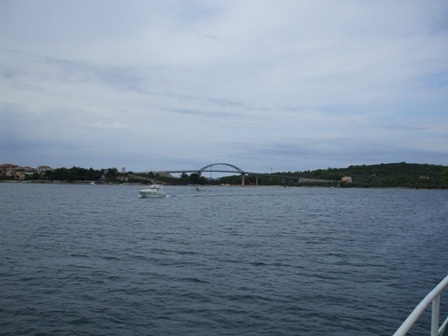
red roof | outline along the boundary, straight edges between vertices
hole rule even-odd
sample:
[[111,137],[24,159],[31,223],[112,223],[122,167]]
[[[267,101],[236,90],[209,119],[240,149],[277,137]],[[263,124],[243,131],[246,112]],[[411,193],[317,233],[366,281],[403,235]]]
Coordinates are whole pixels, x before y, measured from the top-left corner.
[[18,165],[10,164],[1,164],[0,167],[0,169],[9,168],[14,168],[19,167]]

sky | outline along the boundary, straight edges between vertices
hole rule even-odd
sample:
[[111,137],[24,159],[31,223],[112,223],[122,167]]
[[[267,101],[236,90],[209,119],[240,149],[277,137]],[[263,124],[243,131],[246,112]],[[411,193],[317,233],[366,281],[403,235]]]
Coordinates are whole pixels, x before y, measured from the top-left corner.
[[39,0],[0,0],[0,162],[31,166],[102,168],[124,167],[129,171],[149,171],[198,169],[213,163],[228,163],[250,172],[288,172],[398,162],[448,165],[448,2],[444,0],[306,0]]

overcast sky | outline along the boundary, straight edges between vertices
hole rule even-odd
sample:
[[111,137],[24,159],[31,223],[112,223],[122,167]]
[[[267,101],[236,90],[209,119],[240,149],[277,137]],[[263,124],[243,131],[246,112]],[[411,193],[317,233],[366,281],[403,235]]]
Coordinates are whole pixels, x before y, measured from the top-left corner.
[[186,169],[197,169],[215,162],[230,163],[250,172],[295,171],[362,164],[401,162],[448,165],[448,2],[444,0],[377,0],[373,1],[335,0],[304,1],[296,0],[94,0],[1,0],[0,8],[0,162],[34,166],[101,168],[117,167],[135,171]]

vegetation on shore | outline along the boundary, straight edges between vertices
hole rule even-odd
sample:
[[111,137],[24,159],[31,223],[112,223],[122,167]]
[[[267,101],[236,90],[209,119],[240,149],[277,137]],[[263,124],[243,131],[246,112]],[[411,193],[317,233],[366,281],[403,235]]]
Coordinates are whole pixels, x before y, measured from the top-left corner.
[[[315,186],[361,187],[366,188],[401,188],[448,189],[448,166],[424,164],[418,164],[401,162],[395,163],[368,165],[353,165],[346,168],[332,168],[292,172],[279,172],[255,176],[249,175],[245,177],[245,185],[255,185],[258,180],[259,185]],[[59,181],[69,183],[93,181],[107,183],[137,183],[148,184],[159,183],[177,185],[199,184],[204,185],[218,185],[222,184],[235,185],[241,185],[241,175],[224,176],[218,179],[207,178],[196,173],[188,174],[184,173],[179,177],[175,177],[156,174],[152,172],[146,174],[120,173],[117,168],[112,168],[97,170],[90,168],[73,167],[71,168],[59,168],[39,174],[27,175],[24,180],[47,182]],[[0,175],[0,180],[9,180],[14,178],[4,175]],[[344,177],[351,177],[351,182],[344,181]]]
[[352,178],[352,183],[338,183],[342,187],[387,188],[393,187],[439,189],[448,189],[448,166],[399,162],[401,163],[394,163],[370,165],[353,165],[346,168],[332,168],[309,171],[297,172],[296,174],[303,178],[309,178],[327,180],[335,180],[340,181],[343,177],[348,176]]

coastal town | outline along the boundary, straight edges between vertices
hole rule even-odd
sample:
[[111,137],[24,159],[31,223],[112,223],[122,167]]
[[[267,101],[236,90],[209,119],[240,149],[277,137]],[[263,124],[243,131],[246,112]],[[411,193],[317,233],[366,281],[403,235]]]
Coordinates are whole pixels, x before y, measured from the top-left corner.
[[97,183],[101,183],[105,182],[112,183],[123,183],[128,182],[145,183],[151,183],[151,179],[144,177],[137,177],[128,173],[124,167],[120,173],[117,168],[110,168],[97,170],[92,168],[87,169],[79,167],[65,168],[55,168],[45,165],[41,165],[36,168],[29,166],[22,166],[15,164],[5,163],[0,165],[0,182],[23,182],[46,183],[88,183],[92,182]]
[[0,164],[0,174],[10,180],[17,181],[24,181],[28,178],[39,177],[44,175],[48,171],[54,171],[51,167],[44,165],[39,166],[35,168],[28,166],[22,166],[14,164],[7,163],[3,164]]

